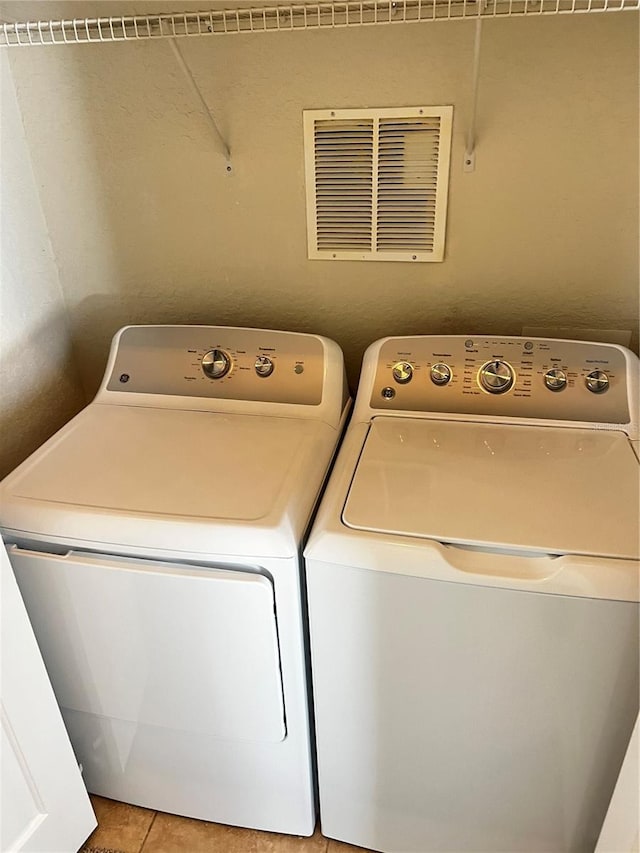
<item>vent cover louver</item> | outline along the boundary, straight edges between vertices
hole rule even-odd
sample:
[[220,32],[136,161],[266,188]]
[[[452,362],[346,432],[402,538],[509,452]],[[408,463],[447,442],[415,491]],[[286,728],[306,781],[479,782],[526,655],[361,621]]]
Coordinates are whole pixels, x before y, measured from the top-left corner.
[[371,110],[304,111],[308,241],[310,258],[410,261],[443,261],[451,133],[453,108],[445,106]]

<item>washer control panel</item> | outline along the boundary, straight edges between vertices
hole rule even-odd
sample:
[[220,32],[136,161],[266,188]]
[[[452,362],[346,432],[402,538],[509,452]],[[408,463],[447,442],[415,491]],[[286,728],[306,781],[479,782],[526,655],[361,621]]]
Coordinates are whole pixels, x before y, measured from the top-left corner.
[[238,400],[319,405],[322,399],[325,355],[322,339],[312,335],[275,331],[227,327],[201,326],[133,326],[122,330],[113,367],[107,386],[108,391],[115,391]]
[[624,424],[630,421],[627,382],[627,363],[624,350],[616,346],[602,343],[510,337],[419,336],[386,339],[380,343],[370,403],[373,409],[505,416]]

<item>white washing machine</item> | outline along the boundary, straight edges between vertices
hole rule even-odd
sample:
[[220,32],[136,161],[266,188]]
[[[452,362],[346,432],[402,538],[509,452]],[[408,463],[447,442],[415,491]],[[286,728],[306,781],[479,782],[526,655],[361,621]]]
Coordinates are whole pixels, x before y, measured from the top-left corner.
[[639,632],[639,553],[638,358],[629,351],[613,345],[507,337],[426,337],[385,338],[367,350],[354,413],[305,551],[306,555],[322,831],[325,835],[385,853],[489,853],[593,851],[638,710]]
[[132,326],[116,334],[102,385],[94,401],[3,481],[0,490],[0,528],[88,789],[105,797],[206,820],[287,833],[311,835],[315,824],[302,549],[303,538],[337,444],[348,406],[342,352],[332,340],[305,334],[208,326]]

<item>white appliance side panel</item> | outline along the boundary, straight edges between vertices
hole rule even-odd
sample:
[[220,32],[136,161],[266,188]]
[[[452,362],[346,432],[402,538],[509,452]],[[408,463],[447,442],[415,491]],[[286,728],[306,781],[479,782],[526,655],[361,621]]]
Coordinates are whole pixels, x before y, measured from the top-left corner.
[[166,729],[196,732],[223,738],[257,741],[281,741],[286,734],[272,581],[256,572],[207,569],[123,558],[107,558],[76,552],[61,556],[24,551],[13,546],[9,554],[60,706],[64,709]]
[[386,853],[466,851],[493,853],[567,853],[594,849],[638,710],[638,605],[441,582],[381,572],[367,572],[308,559],[307,570],[322,834]]
[[0,849],[6,853],[78,850],[97,823],[74,755],[14,577],[2,542],[0,540],[2,655],[2,687],[0,700],[1,762]]
[[602,829],[596,848],[596,853],[637,853],[640,849],[640,720],[637,719]]

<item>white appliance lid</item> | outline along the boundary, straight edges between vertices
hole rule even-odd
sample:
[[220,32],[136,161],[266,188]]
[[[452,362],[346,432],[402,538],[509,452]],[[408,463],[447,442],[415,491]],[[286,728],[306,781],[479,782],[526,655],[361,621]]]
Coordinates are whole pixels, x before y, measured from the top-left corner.
[[638,559],[640,548],[639,511],[640,467],[625,433],[582,429],[499,425],[392,417],[374,418],[349,491],[343,513],[343,522],[351,528],[395,535],[428,538],[446,543],[557,554],[574,554]]
[[274,508],[290,467],[304,439],[316,427],[313,422],[294,419],[122,406],[92,405],[27,463],[11,481],[10,497],[95,509],[102,512],[135,513],[156,516],[177,516],[203,520],[256,521],[265,517]]

